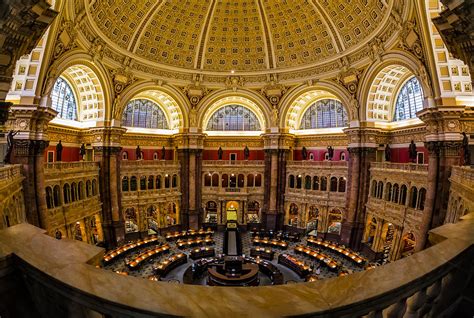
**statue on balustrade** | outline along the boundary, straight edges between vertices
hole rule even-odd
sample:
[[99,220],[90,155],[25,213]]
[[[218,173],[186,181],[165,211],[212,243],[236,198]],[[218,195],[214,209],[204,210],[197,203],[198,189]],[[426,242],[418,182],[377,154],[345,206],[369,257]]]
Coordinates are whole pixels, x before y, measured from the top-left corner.
[[303,146],[301,154],[302,154],[303,161],[304,160],[306,160],[308,155],[307,152],[307,151],[306,147]]
[[409,161],[413,163],[416,163],[417,155],[417,150],[416,145],[412,139],[411,142],[409,146]]
[[222,160],[223,155],[223,151],[221,147],[219,147],[218,152],[218,160]]
[[4,163],[7,164],[11,164],[11,156],[13,151],[14,141],[14,136],[19,133],[16,131],[10,130],[10,131],[7,135],[7,149],[6,154],[4,159]]
[[462,144],[464,159],[464,165],[469,166],[470,164],[470,156],[469,141],[468,137],[465,132],[462,133],[463,137]]
[[391,160],[391,149],[388,143],[385,148],[385,160],[386,162],[390,162]]
[[244,159],[247,160],[249,159],[250,151],[247,145],[246,145],[244,149]]
[[139,145],[137,145],[136,152],[136,160],[138,160],[142,159],[142,152]]
[[332,160],[334,155],[334,148],[333,150],[332,146],[328,146],[327,148],[328,156],[328,160]]
[[55,161],[62,161],[62,153],[63,147],[60,139],[58,143],[56,146],[56,158],[57,160]]
[[165,146],[162,147],[161,156],[161,160],[165,160],[166,153]]
[[81,160],[84,160],[84,155],[85,157],[86,151],[85,144],[83,143],[80,148],[80,151],[79,152]]

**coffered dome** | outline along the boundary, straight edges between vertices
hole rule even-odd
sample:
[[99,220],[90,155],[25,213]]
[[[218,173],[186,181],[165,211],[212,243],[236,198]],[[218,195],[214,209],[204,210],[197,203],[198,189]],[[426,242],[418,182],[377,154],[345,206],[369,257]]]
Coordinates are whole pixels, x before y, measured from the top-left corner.
[[84,0],[86,13],[92,27],[109,46],[121,54],[129,54],[138,61],[184,70],[198,70],[204,72],[228,72],[232,70],[249,73],[263,73],[287,69],[296,69],[317,65],[347,54],[353,53],[375,37],[387,23],[394,0],[285,0],[281,1],[267,0],[185,0],[181,1],[123,0],[118,1],[102,0]]

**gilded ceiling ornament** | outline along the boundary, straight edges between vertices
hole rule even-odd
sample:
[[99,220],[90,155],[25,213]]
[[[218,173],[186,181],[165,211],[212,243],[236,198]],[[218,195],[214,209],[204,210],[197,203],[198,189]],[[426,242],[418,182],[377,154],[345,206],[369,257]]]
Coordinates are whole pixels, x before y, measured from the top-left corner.
[[270,82],[264,87],[260,90],[260,93],[267,98],[274,107],[278,104],[281,98],[281,96],[285,94],[287,90],[287,89],[284,85],[276,83],[276,76],[272,75],[270,77]]
[[56,59],[66,52],[76,47],[77,47],[76,39],[77,37],[77,32],[75,29],[75,24],[71,21],[67,20],[63,20],[61,24],[60,30],[62,30],[57,37],[56,42],[54,49],[53,55],[54,59]]
[[381,60],[382,55],[385,53],[383,41],[378,37],[375,37],[373,40],[368,43],[369,53],[369,55],[372,61],[376,61],[380,62]]
[[99,38],[95,38],[89,50],[89,53],[93,58],[95,62],[102,60],[104,55],[105,42]]
[[127,65],[123,68],[109,70],[113,78],[114,86],[114,90],[116,94],[117,95],[121,93],[126,87],[133,83],[137,80],[131,72],[129,70]]
[[244,77],[240,76],[228,76],[226,79],[225,84],[227,89],[231,89],[234,91],[236,91],[240,86],[240,88],[244,86],[245,82],[245,81]]

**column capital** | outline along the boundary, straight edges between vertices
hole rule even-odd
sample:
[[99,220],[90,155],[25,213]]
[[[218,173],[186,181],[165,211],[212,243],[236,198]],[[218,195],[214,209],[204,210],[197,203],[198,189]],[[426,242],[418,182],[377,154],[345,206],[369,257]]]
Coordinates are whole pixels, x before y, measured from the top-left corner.
[[264,141],[264,148],[265,150],[274,149],[280,149],[289,150],[290,148],[294,148],[295,142],[295,137],[293,134],[287,133],[267,133],[262,135],[262,137]]
[[206,135],[202,133],[194,133],[189,132],[185,133],[181,133],[173,135],[173,141],[174,145],[179,149],[177,150],[184,149],[197,149],[201,150],[204,149],[204,141],[206,137]]
[[120,147],[122,135],[126,132],[126,128],[116,127],[95,127],[90,129],[85,133],[91,140],[91,144],[94,148],[98,147],[109,148],[115,148]]
[[57,112],[51,108],[47,107],[43,107],[36,105],[14,105],[10,107],[10,112],[6,127],[9,130],[19,131],[15,139],[20,140],[48,140],[48,127],[51,120],[57,116]]
[[344,133],[348,136],[349,141],[348,148],[377,148],[379,144],[380,137],[386,137],[382,135],[382,130],[377,128],[365,127],[354,127],[352,128],[348,128],[344,129]]
[[460,134],[461,132],[461,124],[460,120],[466,109],[464,106],[441,106],[437,107],[426,108],[417,113],[417,115],[426,125],[426,129],[427,133],[424,139],[428,142],[433,141],[460,141],[462,138]]

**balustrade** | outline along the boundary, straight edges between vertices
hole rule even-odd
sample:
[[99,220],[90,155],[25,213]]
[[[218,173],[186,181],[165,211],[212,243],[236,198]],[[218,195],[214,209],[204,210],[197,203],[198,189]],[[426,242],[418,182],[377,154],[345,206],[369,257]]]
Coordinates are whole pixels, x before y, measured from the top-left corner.
[[14,179],[18,177],[21,177],[21,165],[17,164],[15,165],[7,165],[0,167],[0,182],[4,182],[5,181],[10,182]]

